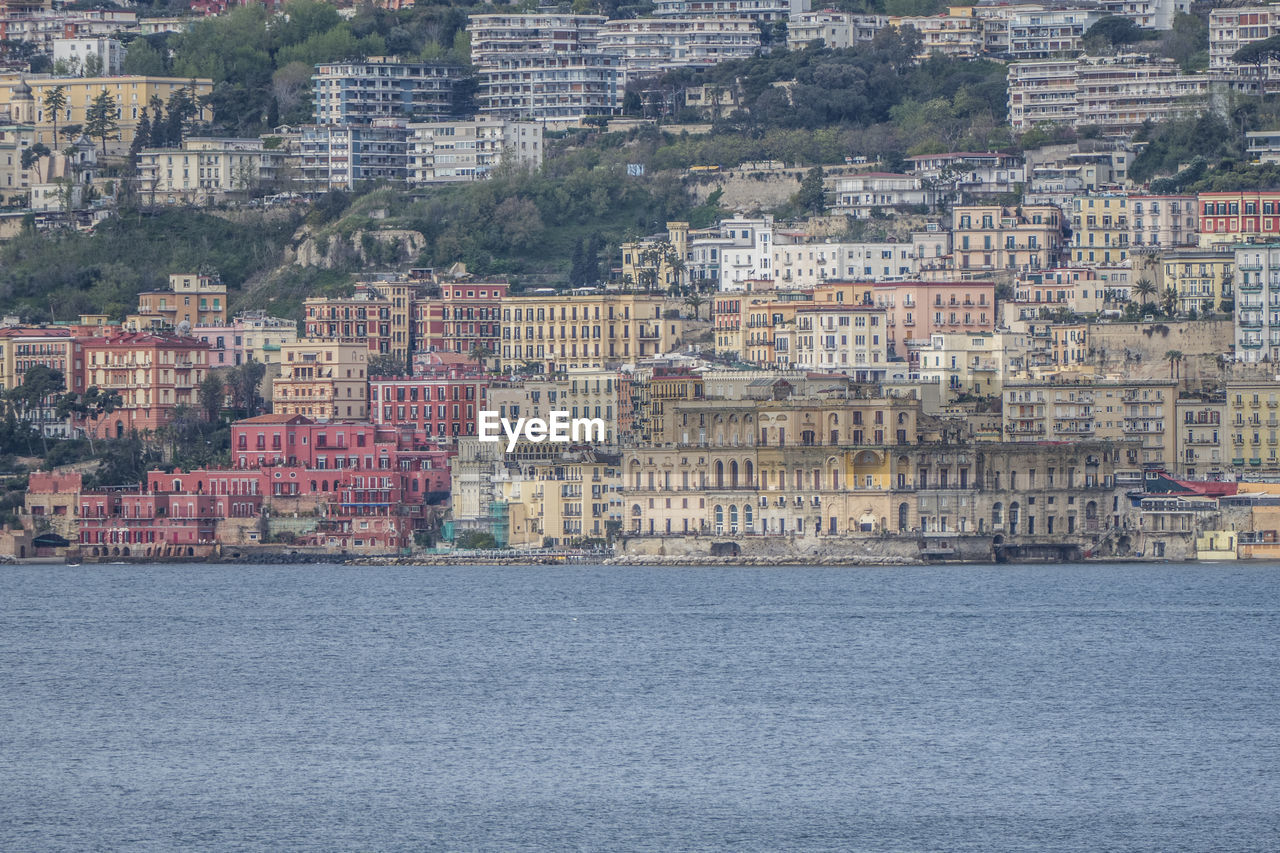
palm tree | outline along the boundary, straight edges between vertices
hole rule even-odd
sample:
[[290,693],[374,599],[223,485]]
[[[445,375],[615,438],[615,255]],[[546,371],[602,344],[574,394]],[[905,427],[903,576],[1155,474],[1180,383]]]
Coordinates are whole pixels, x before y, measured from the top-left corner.
[[1156,294],[1157,290],[1155,284],[1149,279],[1144,277],[1137,280],[1133,286],[1133,292],[1140,296],[1143,304],[1147,302],[1148,298]]
[[1175,316],[1177,304],[1177,293],[1173,287],[1168,287],[1165,291],[1164,296],[1162,301],[1164,310],[1167,316],[1171,317]]
[[[1180,378],[1180,363],[1183,358],[1183,353],[1178,350],[1170,350],[1166,352],[1164,357],[1170,362],[1170,377],[1173,378]],[[1175,377],[1175,369],[1178,375]]]
[[694,319],[700,319],[700,307],[707,302],[704,295],[696,289],[692,289],[685,297],[684,302],[692,310]]

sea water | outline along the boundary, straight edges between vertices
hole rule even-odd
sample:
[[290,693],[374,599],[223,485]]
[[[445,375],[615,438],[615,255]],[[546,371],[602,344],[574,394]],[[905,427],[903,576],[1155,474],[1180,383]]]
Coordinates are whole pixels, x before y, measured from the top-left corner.
[[960,850],[1274,850],[1280,848],[1280,566],[1244,564],[835,568],[410,567],[148,565],[0,567],[0,850]]

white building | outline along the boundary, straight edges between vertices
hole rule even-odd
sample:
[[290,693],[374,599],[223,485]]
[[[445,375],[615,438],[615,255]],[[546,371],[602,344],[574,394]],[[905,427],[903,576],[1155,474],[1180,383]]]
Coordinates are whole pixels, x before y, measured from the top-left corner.
[[878,31],[888,26],[889,18],[883,15],[857,14],[825,10],[792,15],[787,25],[787,45],[789,50],[800,50],[816,41],[831,49],[847,49],[859,44],[870,43]]
[[804,236],[777,234],[773,248],[773,270],[775,285],[779,289],[810,288],[828,281],[847,280],[881,281],[914,279],[918,268],[912,243],[897,243],[805,242]]
[[1235,251],[1236,286],[1235,325],[1235,351],[1237,360],[1249,363],[1258,363],[1266,359],[1273,363],[1280,361],[1280,243],[1238,246]]
[[1081,52],[1084,32],[1106,15],[1103,11],[1094,9],[1066,9],[1024,8],[1016,11],[1008,18],[1008,44],[1005,55],[1014,60],[1041,59]]
[[1272,59],[1259,65],[1234,63],[1231,58],[1238,50],[1248,45],[1280,34],[1280,6],[1257,6],[1211,9],[1209,17],[1210,72],[1271,92],[1280,89],[1280,62]]
[[858,219],[869,219],[874,211],[921,205],[931,205],[936,202],[937,194],[934,190],[925,187],[921,176],[874,172],[863,174],[830,178],[825,181],[831,200],[830,209],[835,213],[848,215]]
[[708,67],[727,60],[752,57],[760,49],[760,30],[751,19],[736,17],[709,17],[705,18],[639,18],[608,21],[600,31],[600,50],[621,58],[621,68],[627,80],[659,75],[678,67]]
[[686,266],[690,280],[712,283],[717,289],[727,291],[740,291],[749,289],[749,282],[773,279],[772,250],[774,223],[771,215],[758,218],[735,217],[723,220],[714,227],[689,232]]
[[736,16],[758,21],[785,21],[793,16],[810,11],[810,0],[655,0],[653,14],[660,16],[687,17],[712,16]]
[[1010,63],[1008,74],[1009,119],[1013,129],[1022,133],[1041,123],[1101,127],[1105,133],[1127,135],[1147,121],[1158,122],[1201,111],[1207,107],[1210,78],[1206,75],[1182,74],[1174,61],[1154,58],[1141,54],[1126,54],[1112,57],[1081,57],[1071,60],[1041,60]]
[[928,179],[934,187],[959,192],[990,194],[1000,194],[1018,191],[1019,185],[1025,182],[1025,169],[1021,156],[993,152],[952,152],[943,154],[923,155],[906,158],[912,165],[912,173]]
[[126,49],[122,43],[111,37],[55,38],[52,43],[55,74],[60,73],[82,77],[117,76],[123,74],[123,65]]
[[532,169],[540,169],[543,159],[543,134],[541,124],[534,122],[517,122],[481,117],[473,120],[408,124],[406,181],[411,185],[481,180],[503,162],[520,164]]
[[796,309],[793,329],[784,326],[780,331],[781,336],[793,338],[786,348],[778,347],[779,366],[805,370],[838,372],[852,376],[859,381],[877,381],[883,377],[888,365],[887,312],[884,308],[869,306],[814,304]]
[[147,148],[138,153],[139,191],[152,203],[186,203],[203,204],[221,201],[235,193],[246,193],[274,179],[283,156],[281,152],[264,149],[262,139],[214,138],[190,138],[179,148]]
[[600,50],[600,33],[606,19],[600,15],[546,14],[491,14],[470,16],[468,30],[471,40],[471,56],[478,80],[477,102],[482,113],[507,120],[535,120],[576,124],[587,116],[612,115],[620,111],[625,83],[619,57]]
[[394,58],[372,57],[362,61],[317,64],[312,80],[314,121],[318,124],[368,124],[378,118],[394,118],[408,120],[439,120],[455,114],[456,100],[455,89],[466,77],[463,67],[444,63],[402,62]]

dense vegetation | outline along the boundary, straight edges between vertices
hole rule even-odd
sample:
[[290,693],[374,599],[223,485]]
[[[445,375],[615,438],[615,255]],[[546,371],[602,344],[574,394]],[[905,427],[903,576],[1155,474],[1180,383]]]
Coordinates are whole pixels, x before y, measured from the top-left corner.
[[169,273],[209,270],[218,272],[231,289],[239,288],[250,276],[277,264],[298,223],[298,217],[285,215],[272,218],[251,214],[229,219],[190,209],[174,209],[145,214],[128,212],[100,223],[91,234],[65,230],[39,234],[29,230],[0,246],[0,302],[27,321],[74,320],[80,313],[106,313],[117,319],[136,308],[138,291],[167,286]]

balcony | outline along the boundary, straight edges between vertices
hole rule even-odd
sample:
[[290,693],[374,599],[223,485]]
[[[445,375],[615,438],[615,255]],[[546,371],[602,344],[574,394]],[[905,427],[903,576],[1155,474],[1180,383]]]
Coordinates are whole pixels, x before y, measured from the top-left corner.
[[1247,349],[1257,349],[1263,346],[1263,340],[1257,340],[1245,339],[1240,342],[1240,346]]
[[1237,285],[1238,289],[1242,292],[1261,292],[1263,286],[1261,281],[1255,281],[1247,283],[1241,283]]

